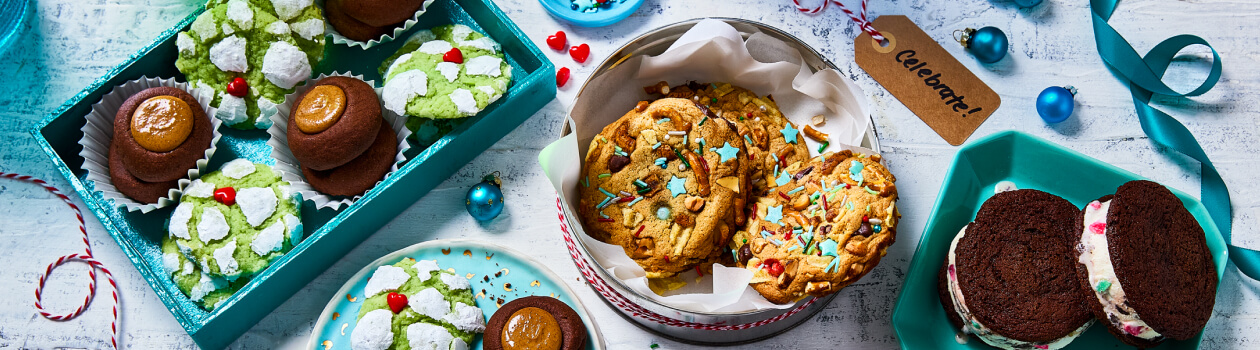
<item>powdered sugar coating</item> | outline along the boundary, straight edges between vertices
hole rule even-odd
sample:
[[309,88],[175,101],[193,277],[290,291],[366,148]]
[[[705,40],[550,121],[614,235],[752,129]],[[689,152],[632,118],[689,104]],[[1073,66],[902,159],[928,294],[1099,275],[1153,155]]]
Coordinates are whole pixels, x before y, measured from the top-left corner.
[[229,233],[229,227],[223,214],[217,208],[209,207],[203,209],[200,221],[197,225],[198,238],[204,243],[208,243],[216,240],[223,239]]
[[445,350],[449,349],[449,344],[455,339],[446,328],[440,326],[423,323],[410,324],[407,328],[407,337],[411,349],[416,350]]
[[313,0],[271,0],[273,7],[275,10],[278,17],[282,20],[287,21],[295,17],[305,9],[313,4]]
[[452,310],[449,302],[445,300],[443,295],[436,288],[427,288],[408,297],[408,304],[411,309],[420,314],[428,316],[436,320],[440,320],[444,316]]
[[417,277],[423,280],[428,280],[431,276],[431,272],[440,270],[439,266],[435,260],[418,260],[413,266],[414,269],[417,270]]
[[308,40],[315,40],[316,37],[321,36],[325,33],[325,24],[323,20],[313,18],[307,20],[290,24],[291,30],[299,36]]
[[364,288],[364,296],[369,298],[383,292],[397,290],[401,285],[407,281],[410,277],[403,268],[388,265],[378,267],[366,284]]
[[450,51],[453,47],[450,43],[442,40],[432,40],[424,43],[418,50],[423,53],[441,55],[446,53]]
[[405,115],[407,104],[411,98],[419,96],[425,96],[427,93],[427,76],[424,72],[412,70],[400,73],[392,77],[384,87],[383,98],[387,109],[401,115]]
[[216,188],[214,183],[203,182],[201,179],[194,179],[184,191],[184,195],[201,198],[208,198],[212,196]]
[[248,3],[244,0],[229,0],[227,4],[226,16],[239,27],[245,30],[251,29],[253,25],[254,14]]
[[240,274],[238,261],[233,256],[237,246],[236,241],[232,240],[226,245],[218,249],[214,250],[213,255],[220,273],[225,276],[228,280],[235,280]]
[[458,111],[466,116],[472,116],[479,112],[481,109],[477,107],[477,103],[473,95],[469,90],[460,88],[461,89],[456,89],[448,96],[456,106]]
[[221,70],[226,71],[244,73],[248,72],[248,64],[246,54],[246,39],[233,35],[222,40],[211,47],[209,52],[211,62]]
[[443,283],[447,285],[451,290],[456,290],[469,289],[470,285],[469,281],[464,277],[446,273],[440,273],[439,276]]
[[466,74],[471,75],[482,75],[486,76],[497,77],[501,75],[501,71],[500,66],[502,62],[502,59],[492,56],[479,56],[466,61]]
[[282,88],[289,89],[308,78],[311,74],[311,67],[304,52],[296,46],[283,41],[278,41],[271,44],[263,58],[263,73],[270,82]]
[[174,211],[170,219],[168,226],[168,232],[170,236],[185,239],[191,239],[188,224],[191,219],[194,207],[193,204],[185,202],[181,202]]
[[351,345],[354,350],[383,350],[388,348],[393,344],[394,336],[392,330],[392,312],[387,309],[377,309],[369,312],[359,319],[351,336]]
[[274,190],[268,187],[254,188],[246,188],[237,190],[236,203],[240,208],[245,217],[247,222],[252,226],[257,227],[263,224],[263,222],[275,212],[278,199],[275,194]]
[[441,62],[436,65],[436,70],[449,82],[454,82],[456,78],[458,78],[460,69],[458,64],[450,62]]
[[450,323],[458,329],[469,332],[479,333],[485,331],[485,322],[482,310],[474,306],[471,306],[461,302],[455,302],[453,310],[442,318],[444,320]]
[[240,179],[255,172],[256,168],[255,164],[246,159],[236,159],[225,163],[222,167],[221,172],[226,176],[233,179]]
[[265,256],[270,253],[281,250],[283,246],[286,228],[284,222],[276,221],[258,233],[250,244],[252,252],[260,256]]

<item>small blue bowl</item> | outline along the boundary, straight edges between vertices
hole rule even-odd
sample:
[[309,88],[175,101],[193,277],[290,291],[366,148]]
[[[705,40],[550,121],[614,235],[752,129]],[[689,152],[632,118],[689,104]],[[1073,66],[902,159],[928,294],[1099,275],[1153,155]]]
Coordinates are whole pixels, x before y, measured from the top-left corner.
[[620,21],[626,18],[636,11],[642,4],[644,0],[627,0],[615,4],[609,8],[602,8],[595,12],[591,13],[587,13],[581,12],[571,9],[572,2],[569,0],[539,0],[543,7],[554,16],[582,27],[603,27]]

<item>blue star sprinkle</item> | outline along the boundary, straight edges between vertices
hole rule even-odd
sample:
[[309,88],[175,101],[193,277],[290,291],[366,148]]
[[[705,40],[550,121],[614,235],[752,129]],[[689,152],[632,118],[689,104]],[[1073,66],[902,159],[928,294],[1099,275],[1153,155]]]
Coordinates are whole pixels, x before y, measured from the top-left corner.
[[769,206],[767,209],[767,213],[764,219],[765,221],[774,223],[782,225],[781,219],[783,218],[782,213],[783,205],[777,206]]
[[786,142],[795,144],[797,141],[798,130],[793,127],[789,122],[781,131],[783,135]]
[[671,193],[673,197],[677,197],[678,195],[687,193],[685,186],[686,178],[679,178],[675,176],[671,175],[672,179],[668,182],[667,187]]
[[727,141],[722,148],[715,148],[714,151],[718,153],[721,157],[721,162],[725,162],[729,160],[738,156],[739,148],[732,147]]
[[776,186],[783,186],[785,185],[791,181],[791,176],[786,172],[782,172],[778,178],[775,181]]

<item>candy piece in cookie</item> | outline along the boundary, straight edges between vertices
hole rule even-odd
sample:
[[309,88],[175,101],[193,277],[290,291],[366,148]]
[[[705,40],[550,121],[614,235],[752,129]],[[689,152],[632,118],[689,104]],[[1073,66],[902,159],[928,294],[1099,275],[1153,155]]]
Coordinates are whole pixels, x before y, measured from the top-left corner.
[[188,176],[188,171],[196,167],[197,161],[204,157],[213,136],[212,124],[202,108],[195,98],[183,90],[171,87],[156,87],[143,90],[126,99],[119,108],[114,120],[114,132],[111,144],[111,154],[116,152],[126,170],[137,179],[147,182],[168,182]]
[[364,81],[352,77],[331,76],[319,80],[296,100],[289,114],[286,133],[290,150],[302,167],[318,170],[326,170],[345,165],[361,155],[372,146],[382,125],[389,126],[383,121],[379,99],[374,89]]
[[346,164],[327,170],[313,170],[303,164],[301,168],[305,180],[316,190],[322,193],[334,196],[353,196],[362,194],[370,189],[389,172],[395,160],[398,143],[397,136],[388,123],[381,123],[377,130],[377,134],[373,136],[374,141],[367,150]]
[[1200,333],[1211,316],[1218,282],[1215,265],[1201,226],[1176,195],[1160,184],[1149,181],[1131,181],[1119,187],[1116,193],[1091,202],[1082,210],[1072,241],[1077,242],[1076,277],[1082,290],[1089,294],[1087,303],[1094,316],[1117,338],[1129,345],[1144,348],[1154,347],[1167,339],[1187,340]]
[[555,298],[539,296],[529,296],[514,300],[504,305],[491,316],[484,335],[483,347],[488,350],[543,349],[564,350],[579,350],[586,349],[587,331],[580,317],[571,307]]
[[994,347],[1028,349],[1058,349],[1064,347],[1093,324],[1086,305],[1088,295],[1073,278],[1075,261],[1072,248],[1077,210],[1070,202],[1057,196],[1037,190],[1024,189],[998,193],[984,202],[972,223],[963,228],[953,240],[939,276],[945,277],[937,287],[943,287],[941,302],[955,329],[965,329]]
[[467,349],[474,339],[475,335],[485,330],[485,321],[482,310],[477,307],[467,278],[451,271],[440,269],[436,261],[405,258],[391,265],[379,266],[369,278],[362,293],[364,298],[358,313],[358,321],[350,337],[352,349]]
[[749,188],[749,165],[743,140],[729,121],[708,115],[689,99],[661,99],[644,108],[632,110],[615,122],[605,127],[591,142],[583,164],[578,211],[587,233],[604,242],[622,246],[628,256],[644,268],[649,278],[670,277],[705,263],[713,263],[725,251],[724,245],[745,221],[744,209]]
[[754,272],[750,285],[773,303],[789,303],[808,296],[824,296],[835,292],[859,279],[875,267],[894,241],[900,215],[896,207],[897,193],[894,176],[879,162],[880,156],[856,154],[846,150],[838,153],[825,153],[806,162],[794,163],[769,175],[785,180],[752,203],[753,215],[746,227],[737,234],[728,247],[737,258],[738,265]]

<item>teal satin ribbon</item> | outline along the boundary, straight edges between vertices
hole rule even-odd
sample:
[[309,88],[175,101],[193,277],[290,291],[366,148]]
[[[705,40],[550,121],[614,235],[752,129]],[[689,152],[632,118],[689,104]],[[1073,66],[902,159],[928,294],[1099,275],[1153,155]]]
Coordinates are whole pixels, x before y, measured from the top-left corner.
[[[1202,38],[1191,35],[1179,35],[1162,41],[1143,57],[1114,29],[1107,23],[1119,0],[1091,0],[1093,27],[1099,53],[1110,69],[1128,82],[1142,129],[1154,143],[1198,160],[1201,164],[1201,200],[1227,243],[1231,242],[1232,207],[1229,192],[1222,178],[1202,148],[1187,128],[1171,116],[1149,105],[1153,94],[1183,97],[1200,95],[1210,90],[1220,79],[1222,68],[1221,59],[1213,48],[1213,65],[1209,75],[1199,87],[1188,93],[1179,93],[1167,86],[1162,79],[1173,58],[1181,49],[1193,45],[1211,46]],[[1228,244],[1230,259],[1243,274],[1254,279],[1260,279],[1260,252]]]

